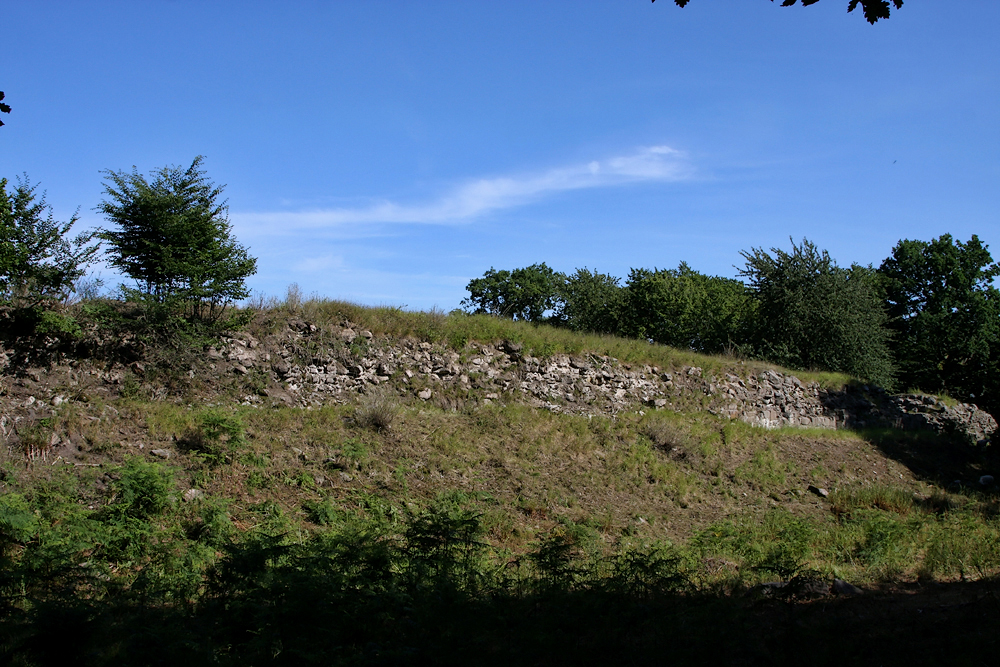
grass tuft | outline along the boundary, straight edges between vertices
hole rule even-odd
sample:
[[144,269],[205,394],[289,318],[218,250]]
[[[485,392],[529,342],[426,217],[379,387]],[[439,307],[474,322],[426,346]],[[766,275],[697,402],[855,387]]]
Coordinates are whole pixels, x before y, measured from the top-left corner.
[[396,420],[400,410],[399,398],[389,388],[376,388],[362,398],[355,410],[355,420],[361,426],[378,432],[388,431]]

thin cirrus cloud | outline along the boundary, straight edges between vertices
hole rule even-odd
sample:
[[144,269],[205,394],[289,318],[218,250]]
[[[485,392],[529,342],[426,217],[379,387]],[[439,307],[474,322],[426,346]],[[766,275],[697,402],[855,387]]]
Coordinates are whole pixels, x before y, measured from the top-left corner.
[[689,177],[691,170],[682,153],[667,146],[645,147],[632,154],[572,166],[555,168],[538,174],[479,179],[461,185],[436,201],[422,204],[401,204],[387,201],[363,207],[279,212],[235,213],[232,217],[245,226],[275,229],[326,228],[344,224],[387,223],[434,224],[453,224],[468,221],[491,212],[527,204],[559,192],[615,186],[640,182],[667,182],[684,180]]

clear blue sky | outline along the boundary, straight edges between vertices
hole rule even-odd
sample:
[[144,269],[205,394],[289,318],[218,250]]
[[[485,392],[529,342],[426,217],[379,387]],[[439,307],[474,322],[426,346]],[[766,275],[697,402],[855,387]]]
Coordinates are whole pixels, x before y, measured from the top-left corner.
[[174,0],[63,2],[4,0],[0,84],[13,108],[0,131],[0,177],[25,173],[42,187],[60,220],[80,207],[81,227],[104,224],[94,208],[102,198],[102,171],[189,164],[200,153],[212,180],[225,185],[235,234],[259,260],[253,290],[280,297],[293,281],[307,294],[420,309],[457,307],[467,282],[490,268],[513,268],[543,261],[563,272],[583,266],[624,277],[631,266],[672,268],[683,260],[704,273],[734,276],[743,248],[781,246],[807,236],[841,263],[879,264],[899,239],[979,235],[1000,259],[1000,7],[996,0],[910,0],[888,20],[871,26],[842,0],[785,8],[766,0],[693,0],[683,11],[668,0],[542,1],[348,1],[240,2]]

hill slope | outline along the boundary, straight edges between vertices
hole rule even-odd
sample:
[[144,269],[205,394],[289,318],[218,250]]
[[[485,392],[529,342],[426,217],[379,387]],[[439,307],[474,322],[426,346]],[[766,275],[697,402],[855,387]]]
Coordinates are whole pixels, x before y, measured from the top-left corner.
[[[995,426],[982,412],[927,397],[894,399],[836,376],[787,373],[744,360],[704,357],[634,341],[588,336],[478,317],[446,316],[313,302],[262,308],[247,328],[199,346],[156,347],[122,339],[97,356],[63,355],[5,378],[0,420],[6,440],[0,507],[8,611],[36,621],[31,631],[7,618],[6,650],[44,663],[22,640],[36,634],[51,601],[77,610],[77,591],[88,591],[86,619],[142,608],[178,633],[219,604],[245,608],[249,626],[225,630],[234,649],[213,659],[239,662],[264,650],[239,633],[278,627],[291,647],[290,625],[313,623],[281,615],[265,622],[257,594],[281,597],[321,571],[332,591],[365,590],[389,606],[431,604],[421,591],[450,596],[506,615],[529,598],[615,591],[622,604],[709,604],[714,614],[746,592],[795,600],[832,594],[834,578],[893,595],[918,581],[990,580],[1000,569],[1000,510],[993,488],[978,483],[996,464],[982,441]],[[341,637],[350,661],[380,662],[365,641]],[[377,624],[353,597],[336,598],[366,623]],[[132,644],[93,663],[136,658]],[[789,587],[754,587],[773,580],[800,582]],[[10,359],[31,359],[31,354],[12,348]],[[588,626],[594,617],[563,619]]]

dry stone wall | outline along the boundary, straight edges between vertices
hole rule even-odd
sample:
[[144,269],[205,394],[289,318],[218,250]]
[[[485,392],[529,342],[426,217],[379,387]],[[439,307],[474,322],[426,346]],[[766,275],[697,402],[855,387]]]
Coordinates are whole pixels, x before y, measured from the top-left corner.
[[441,345],[409,339],[377,339],[372,333],[347,324],[333,331],[321,332],[312,324],[294,320],[285,335],[262,343],[246,333],[227,338],[221,348],[208,351],[211,358],[230,364],[234,373],[265,372],[284,384],[287,402],[305,406],[349,401],[352,395],[382,385],[449,407],[471,399],[487,403],[504,398],[518,400],[553,411],[586,414],[612,414],[645,406],[692,410],[701,410],[767,428],[794,426],[835,429],[845,427],[886,426],[954,432],[974,443],[985,444],[998,428],[991,415],[968,404],[949,404],[928,395],[889,395],[877,388],[850,386],[834,391],[773,370],[764,370],[742,377],[728,372],[718,377],[692,365],[676,369],[624,363],[611,357],[598,355],[535,357],[525,353],[517,343],[473,344],[459,352]]
[[[193,379],[201,372],[210,383],[229,374],[245,379],[240,385],[255,388],[243,398],[246,404],[282,403],[304,407],[351,402],[372,389],[396,392],[451,409],[473,402],[519,401],[550,411],[609,416],[625,410],[656,408],[707,412],[766,428],[792,426],[822,428],[885,426],[955,433],[971,443],[986,444],[998,429],[993,417],[972,405],[947,403],[935,397],[918,395],[888,395],[877,388],[853,385],[834,391],[770,369],[718,374],[696,366],[673,368],[624,363],[612,357],[598,355],[533,357],[515,343],[471,344],[461,350],[408,338],[387,340],[348,323],[323,330],[303,320],[293,320],[283,330],[258,338],[243,331],[223,338],[188,373]],[[15,421],[39,418],[81,392],[83,387],[104,386],[111,394],[144,377],[144,362],[105,364],[70,359],[63,365],[29,368],[15,376],[4,377],[0,386],[0,426],[6,431]],[[167,399],[165,386],[149,386],[151,399]],[[0,361],[10,351],[0,350]]]

